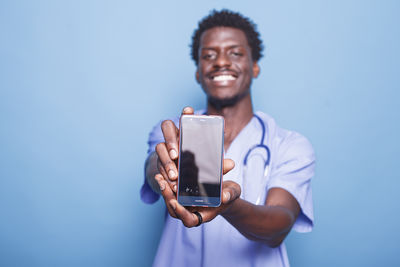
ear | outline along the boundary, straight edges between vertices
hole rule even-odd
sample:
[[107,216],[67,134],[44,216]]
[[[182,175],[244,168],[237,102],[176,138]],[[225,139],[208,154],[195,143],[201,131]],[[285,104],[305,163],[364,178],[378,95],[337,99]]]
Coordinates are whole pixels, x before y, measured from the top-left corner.
[[200,80],[199,76],[200,78],[199,70],[197,69],[195,74],[196,80],[200,85]]
[[257,78],[260,72],[260,68],[257,62],[254,62],[253,65],[253,78]]

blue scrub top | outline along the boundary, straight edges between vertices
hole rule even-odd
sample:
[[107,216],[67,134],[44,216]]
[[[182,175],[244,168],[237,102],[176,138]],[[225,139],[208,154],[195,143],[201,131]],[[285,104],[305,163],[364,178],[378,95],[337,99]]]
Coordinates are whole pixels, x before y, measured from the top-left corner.
[[[264,204],[268,190],[275,187],[283,188],[294,196],[301,207],[301,211],[293,227],[296,232],[308,232],[312,230],[314,217],[313,212],[311,186],[310,181],[314,174],[315,160],[314,152],[311,145],[306,138],[295,132],[286,130],[277,126],[273,118],[261,112],[255,112],[265,124],[265,137],[264,144],[268,146],[271,154],[270,163],[265,173],[264,165],[266,154],[260,151],[251,152],[246,169],[243,164],[246,153],[254,146],[260,143],[262,132],[261,123],[254,117],[241,131],[231,144],[224,157],[235,161],[235,168],[223,177],[224,180],[231,180],[239,184],[242,189],[242,198],[255,204]],[[187,228],[178,220],[167,215],[163,232],[153,266],[167,267],[204,266],[239,266],[244,267],[249,266],[289,266],[286,250],[284,243],[275,249],[259,242],[248,240],[221,216],[217,216],[214,220],[195,228]],[[157,144],[164,141],[160,126],[161,122],[154,127],[149,137],[149,154],[153,152]],[[141,199],[147,203],[153,203],[161,197],[152,191],[145,181],[141,189]],[[195,114],[203,114],[205,110],[200,110]],[[175,118],[174,121],[177,127],[179,118]]]

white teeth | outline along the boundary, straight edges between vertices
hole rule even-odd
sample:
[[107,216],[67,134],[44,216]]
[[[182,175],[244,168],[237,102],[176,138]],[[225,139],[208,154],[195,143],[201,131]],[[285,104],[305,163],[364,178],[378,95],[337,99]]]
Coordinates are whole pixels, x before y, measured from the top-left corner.
[[213,80],[216,81],[229,81],[237,79],[233,76],[231,75],[221,75],[213,77]]

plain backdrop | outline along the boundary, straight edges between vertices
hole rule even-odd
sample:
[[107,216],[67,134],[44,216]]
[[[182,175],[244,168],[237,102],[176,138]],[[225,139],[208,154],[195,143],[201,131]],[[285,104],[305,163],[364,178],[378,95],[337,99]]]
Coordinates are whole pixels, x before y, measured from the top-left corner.
[[241,12],[256,22],[265,46],[264,56],[260,62],[261,74],[251,86],[255,109],[270,113],[283,128],[295,130],[308,137],[315,149],[317,158],[316,174],[312,182],[315,214],[315,228],[311,234],[291,233],[286,241],[292,266],[399,266],[399,197],[400,177],[398,173],[400,72],[400,2],[395,0],[283,1],[126,1],[22,1],[0,0],[0,266],[150,266],[163,228],[164,204],[160,201],[153,205],[144,205],[138,197],[143,178],[143,164],[146,156],[148,132],[162,119],[178,115],[184,106],[205,107],[204,94],[194,78],[195,66],[189,57],[191,35],[199,20],[213,9],[229,8]]

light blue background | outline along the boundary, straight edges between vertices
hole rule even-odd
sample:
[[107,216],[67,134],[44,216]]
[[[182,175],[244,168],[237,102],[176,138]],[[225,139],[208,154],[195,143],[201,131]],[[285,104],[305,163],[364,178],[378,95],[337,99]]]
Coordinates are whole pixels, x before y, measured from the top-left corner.
[[198,20],[214,8],[228,7],[249,16],[257,23],[265,45],[265,56],[261,61],[261,76],[252,84],[255,108],[273,115],[281,126],[301,132],[311,140],[318,159],[313,188],[315,208],[315,230],[310,234],[291,233],[286,241],[292,266],[399,266],[399,197],[400,177],[398,173],[400,72],[400,1],[236,1],[1,1],[0,5],[0,266],[147,266],[151,264],[162,228],[164,208],[161,202],[149,207],[139,201],[139,191],[143,178],[143,164],[146,154],[148,133],[159,120],[178,114],[186,104],[200,109],[205,103],[203,93],[194,79],[195,66],[189,57],[190,38]]

